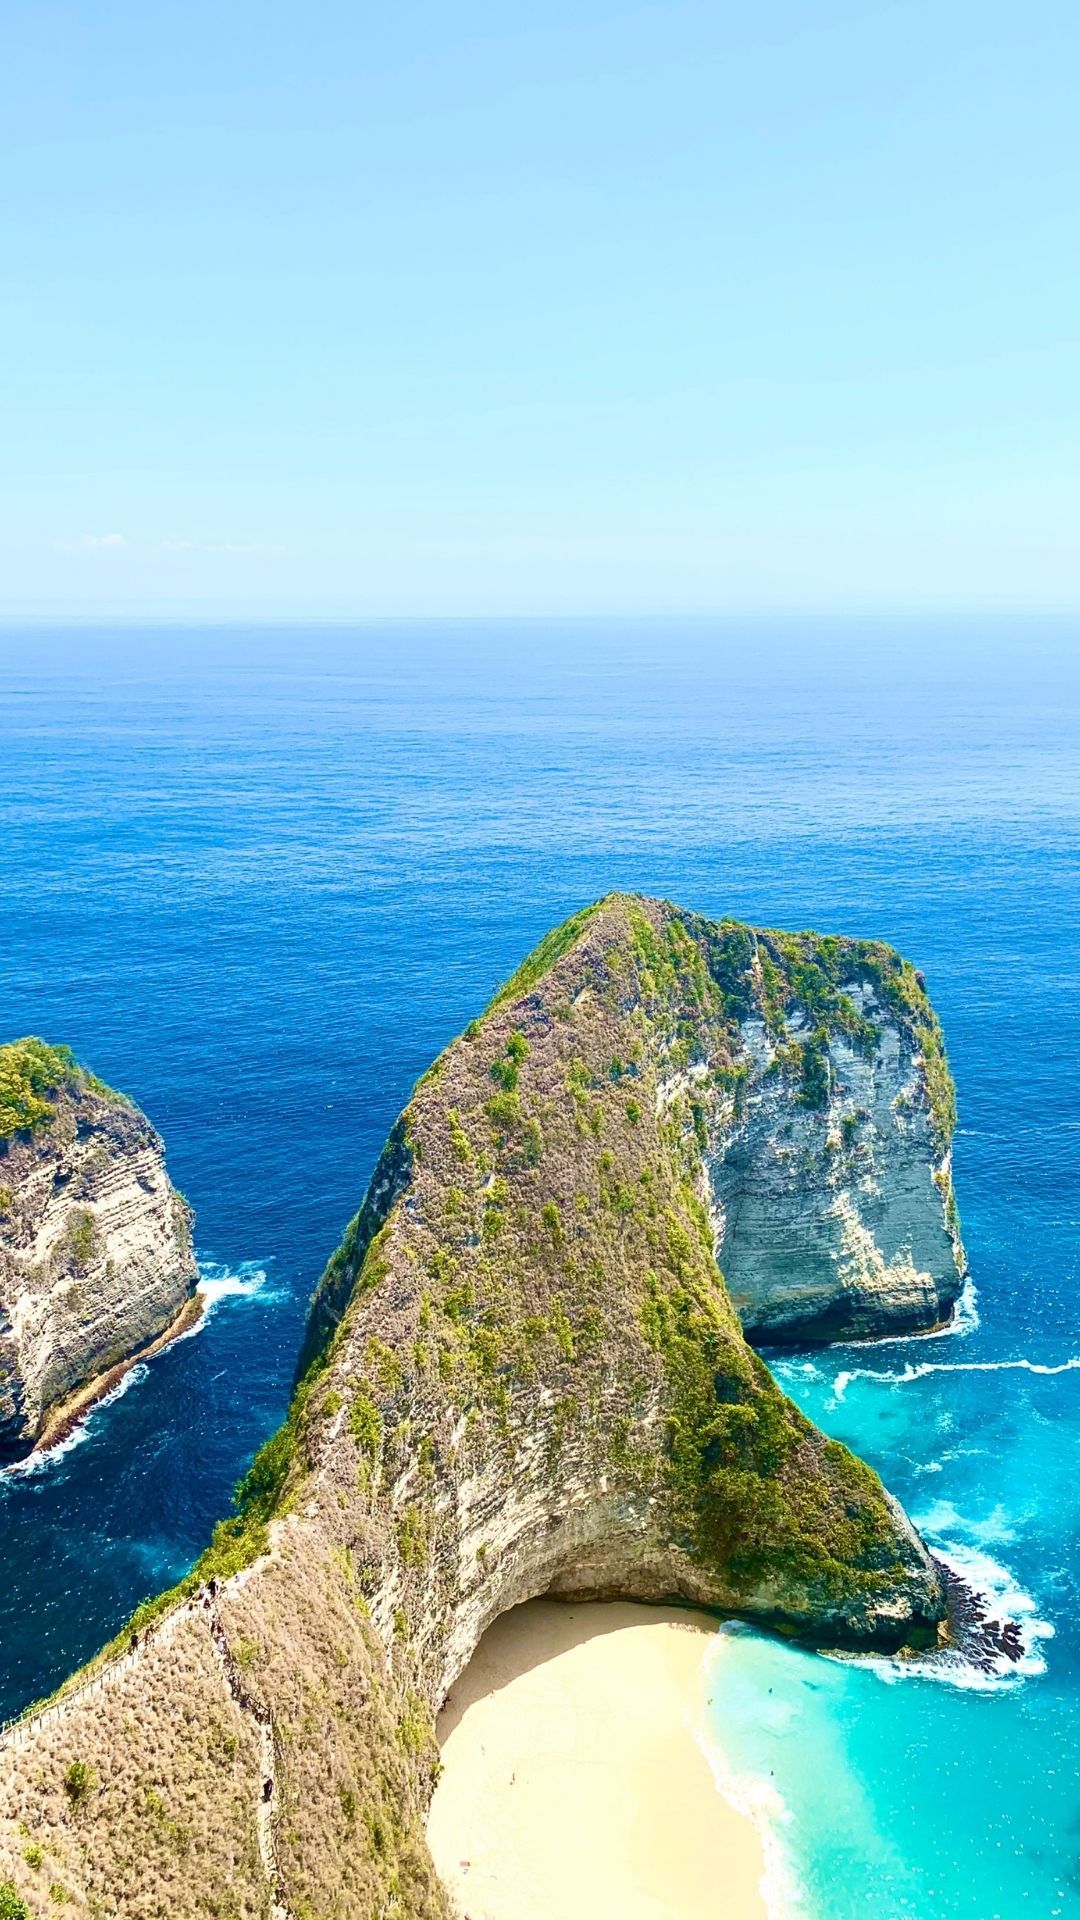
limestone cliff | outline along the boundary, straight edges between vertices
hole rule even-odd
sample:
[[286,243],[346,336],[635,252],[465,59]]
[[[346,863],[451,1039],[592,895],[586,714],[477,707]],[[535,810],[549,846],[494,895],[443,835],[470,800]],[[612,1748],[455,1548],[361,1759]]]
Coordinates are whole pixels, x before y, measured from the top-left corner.
[[745,1331],[754,1342],[809,1342],[878,1337],[926,1330],[949,1320],[966,1270],[952,1187],[953,1098],[938,1025],[918,974],[878,943],[752,931],[729,925],[701,936],[725,980],[746,961],[740,986],[737,970],[728,1002],[739,1021],[734,1053],[738,1075],[732,1099],[714,1115],[706,1151],[719,1263]]
[[138,1109],[79,1067],[68,1050],[27,1039],[0,1048],[0,1460],[29,1452],[53,1410],[89,1381],[152,1343],[173,1320],[194,1290],[197,1274],[191,1248],[189,1209],[167,1180],[161,1140]]
[[[488,1624],[505,1609],[538,1593],[683,1599],[832,1645],[895,1647],[932,1641],[945,1606],[939,1571],[873,1472],[799,1414],[746,1343],[715,1260],[716,1234],[735,1231],[730,1150],[742,1138],[752,1159],[806,1112],[844,1159],[834,1191],[864,1201],[845,1103],[860,1098],[863,1139],[885,1118],[861,1082],[845,1083],[845,1049],[869,1064],[897,1040],[910,1110],[922,1116],[925,1184],[946,1151],[949,1081],[934,1020],[914,973],[885,947],[785,940],[696,919],[662,903],[615,896],[556,930],[417,1086],[357,1216],[317,1289],[303,1375],[285,1426],[260,1453],[200,1565],[180,1588],[141,1609],[127,1635],[0,1746],[0,1879],[42,1920],[47,1880],[60,1882],[71,1915],[270,1917],[276,1920],[433,1920],[447,1911],[422,1835],[435,1764],[433,1715]],[[890,1232],[921,1246],[886,1135],[872,1144]]]

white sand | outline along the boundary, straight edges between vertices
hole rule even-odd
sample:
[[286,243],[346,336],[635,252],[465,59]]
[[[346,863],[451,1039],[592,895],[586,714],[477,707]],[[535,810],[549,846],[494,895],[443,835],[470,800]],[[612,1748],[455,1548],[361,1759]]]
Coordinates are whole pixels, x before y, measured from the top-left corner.
[[438,1722],[444,1769],[429,1812],[428,1837],[439,1873],[465,1920],[764,1920],[766,1910],[759,1888],[765,1865],[755,1826],[720,1797],[693,1730],[704,1722],[705,1692],[702,1664],[712,1623],[693,1615],[623,1603],[579,1605],[537,1600],[502,1617],[489,1629]]

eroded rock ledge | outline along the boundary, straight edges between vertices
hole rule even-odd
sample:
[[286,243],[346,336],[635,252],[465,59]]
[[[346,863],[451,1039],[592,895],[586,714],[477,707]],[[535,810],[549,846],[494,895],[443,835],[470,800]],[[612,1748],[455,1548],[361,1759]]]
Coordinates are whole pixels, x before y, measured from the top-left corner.
[[[487,1011],[421,1080],[315,1298],[303,1374],[286,1425],[257,1457],[231,1519],[182,1588],[141,1609],[132,1630],[41,1719],[26,1721],[0,1748],[0,1864],[35,1917],[46,1913],[38,1871],[25,1863],[27,1833],[78,1915],[289,1916],[293,1920],[428,1920],[447,1911],[422,1834],[435,1763],[434,1712],[491,1620],[537,1593],[678,1599],[755,1619],[816,1643],[889,1647],[933,1641],[945,1604],[939,1571],[872,1471],[802,1418],[747,1343],[716,1263],[716,1244],[750,1252],[730,1181],[743,1181],[742,1220],[753,1166],[789,1168],[786,1151],[816,1155],[817,1182],[853,1213],[878,1252],[855,1262],[844,1225],[815,1228],[812,1284],[772,1254],[742,1286],[751,1325],[794,1283],[821,1319],[849,1300],[847,1326],[868,1325],[884,1291],[888,1324],[900,1318],[894,1274],[934,1251],[928,1282],[904,1294],[914,1325],[940,1317],[959,1283],[945,1261],[951,1090],[936,1022],[916,974],[886,947],[716,926],[655,901],[614,896],[549,935]],[[782,1171],[772,1219],[798,1216]],[[823,1306],[820,1277],[842,1268]]]
[[193,1293],[198,1276],[191,1248],[190,1209],[168,1182],[161,1140],[137,1107],[79,1067],[68,1050],[30,1039],[0,1047],[0,1462],[29,1453],[51,1419],[78,1391],[154,1343],[176,1319]]

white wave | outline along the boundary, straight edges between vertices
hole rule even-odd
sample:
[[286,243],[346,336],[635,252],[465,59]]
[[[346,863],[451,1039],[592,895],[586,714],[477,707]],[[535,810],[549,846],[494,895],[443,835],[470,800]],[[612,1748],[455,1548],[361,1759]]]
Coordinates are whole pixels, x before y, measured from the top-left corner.
[[796,1360],[778,1360],[771,1369],[776,1376],[793,1377],[812,1379],[823,1377],[821,1367],[813,1361],[806,1359]]
[[1007,1544],[1015,1539],[1015,1530],[1004,1507],[999,1503],[984,1520],[968,1519],[960,1513],[952,1502],[940,1498],[924,1513],[912,1517],[919,1531],[947,1541],[949,1536],[960,1533],[982,1546]]
[[235,1269],[223,1264],[203,1261],[200,1265],[200,1278],[196,1289],[203,1302],[202,1320],[205,1321],[223,1300],[236,1297],[249,1298],[262,1290],[267,1278],[267,1270],[253,1262],[241,1262]]
[[963,1337],[978,1330],[981,1324],[981,1318],[978,1309],[978,1295],[973,1278],[969,1271],[960,1294],[955,1304],[951,1321],[944,1326],[923,1337],[933,1339],[954,1335]]
[[[792,1814],[773,1783],[757,1776],[736,1773],[705,1721],[690,1722],[693,1735],[709,1766],[718,1793],[737,1812],[753,1823],[761,1845],[766,1869],[758,1886],[770,1920],[808,1920],[802,1893],[781,1838],[782,1828],[791,1824]],[[721,1654],[724,1635],[721,1631],[710,1641],[702,1661],[703,1675]]]
[[97,1415],[120,1399],[132,1386],[146,1377],[148,1370],[147,1363],[141,1362],[128,1369],[113,1388],[90,1406],[67,1435],[53,1446],[40,1450],[0,1470],[0,1480],[29,1477],[46,1471],[87,1439]]
[[980,1328],[981,1322],[977,1304],[978,1294],[972,1277],[969,1272],[953,1308],[952,1315],[944,1324],[926,1331],[875,1338],[859,1344],[877,1349],[898,1346],[921,1346],[931,1341],[966,1337]]
[[1053,1365],[1031,1361],[1025,1358],[998,1361],[936,1362],[909,1363],[901,1372],[866,1368],[842,1370],[834,1378],[832,1404],[840,1404],[850,1384],[857,1379],[869,1379],[893,1386],[902,1385],[935,1373],[967,1372],[985,1373],[1020,1370],[1039,1376],[1050,1377],[1080,1370],[1080,1356],[1074,1356],[1061,1363]]
[[[1046,1671],[1047,1663],[1040,1645],[1055,1636],[1054,1624],[1039,1617],[1037,1601],[1021,1587],[1009,1569],[979,1549],[954,1543],[934,1546],[935,1557],[950,1569],[982,1602],[988,1621],[1003,1626],[1010,1621],[1019,1628],[1022,1650],[1016,1661],[1003,1652],[987,1650],[977,1658],[962,1646],[950,1646],[925,1655],[891,1656],[833,1653],[825,1657],[864,1665],[887,1684],[915,1680],[942,1683],[963,1691],[998,1692],[1009,1690]],[[921,1523],[933,1532],[927,1520]]]
[[[233,1297],[251,1297],[262,1289],[267,1277],[266,1269],[253,1262],[244,1262],[234,1269],[224,1263],[200,1262],[200,1276],[196,1290],[203,1303],[203,1311],[193,1324],[168,1344],[176,1345],[199,1334],[221,1301]],[[148,1363],[138,1362],[127,1370],[114,1388],[91,1405],[67,1435],[53,1446],[32,1453],[27,1458],[0,1469],[0,1481],[34,1475],[46,1471],[89,1437],[95,1418],[147,1375]]]

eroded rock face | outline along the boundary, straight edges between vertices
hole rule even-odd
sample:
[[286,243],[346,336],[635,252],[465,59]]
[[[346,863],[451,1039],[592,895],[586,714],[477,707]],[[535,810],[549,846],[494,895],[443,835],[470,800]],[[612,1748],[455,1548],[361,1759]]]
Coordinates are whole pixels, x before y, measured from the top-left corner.
[[810,1041],[817,1023],[797,1001],[786,1009],[783,1039],[761,1017],[744,1020],[739,1030],[748,1071],[739,1102],[708,1155],[719,1263],[745,1331],[755,1343],[831,1341],[870,1338],[927,1330],[948,1320],[961,1290],[965,1266],[953,1199],[948,1135],[934,1124],[916,1023],[883,1001],[869,980],[842,978],[839,989],[878,1032],[873,1046],[860,1047],[843,1031],[830,1033],[820,1048],[826,1067],[821,1105],[808,1105],[793,1090],[784,1050]]
[[[765,1162],[786,1123],[821,1145],[817,1164],[832,1203],[830,1130],[861,1091],[866,1140],[883,1109],[864,1079],[840,1090],[840,1050],[849,1044],[891,1102],[893,1033],[914,1113],[923,1115],[922,1186],[893,1174],[917,1164],[891,1148],[875,1162],[891,1239],[921,1246],[922,1190],[947,1147],[950,1088],[936,1024],[915,973],[885,947],[774,935],[702,921],[660,902],[613,897],[556,931],[418,1085],[315,1300],[303,1374],[285,1427],[257,1456],[239,1504],[188,1582],[146,1608],[90,1678],[0,1744],[0,1865],[36,1917],[44,1912],[24,1848],[40,1842],[75,1914],[134,1920],[218,1913],[286,1920],[436,1920],[447,1911],[422,1832],[435,1766],[434,1715],[486,1627],[505,1609],[539,1594],[679,1600],[778,1626],[816,1644],[890,1648],[932,1642],[946,1605],[939,1569],[874,1472],[801,1416],[748,1345],[715,1259],[718,1187],[740,1138]],[[95,1786],[65,1809],[65,1779],[74,1757],[89,1767]],[[872,987],[883,1017],[874,1024],[850,987]],[[747,1246],[729,1195],[724,1237]]]
[[31,1112],[11,1116],[31,1120],[0,1141],[0,1459],[13,1459],[31,1450],[51,1411],[86,1383],[150,1344],[171,1324],[193,1292],[197,1278],[190,1237],[190,1210],[167,1180],[161,1140],[139,1110],[79,1069],[65,1051],[30,1042],[0,1049],[10,1068],[20,1047],[37,1045],[38,1087]]

